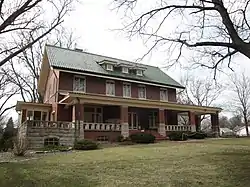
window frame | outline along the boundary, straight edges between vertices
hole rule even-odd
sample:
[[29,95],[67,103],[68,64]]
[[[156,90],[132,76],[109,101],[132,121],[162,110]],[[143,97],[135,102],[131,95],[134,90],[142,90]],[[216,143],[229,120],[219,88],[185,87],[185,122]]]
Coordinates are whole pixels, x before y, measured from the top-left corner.
[[[137,69],[136,71],[136,75],[141,76],[143,76],[143,71],[141,69]],[[139,72],[141,73],[138,73]]]
[[[106,83],[106,95],[111,96],[115,96],[116,92],[115,94],[115,81],[111,80],[107,80]],[[109,94],[108,92],[107,85],[111,83],[112,85],[113,83],[114,89],[114,94]]]
[[[129,74],[129,68],[127,67],[122,67],[122,73]],[[127,71],[124,71],[125,70]]]
[[[146,99],[147,98],[146,93],[146,86],[144,85],[138,85],[138,98],[141,99]],[[140,97],[140,89],[143,88],[144,88],[145,92],[144,97]]]
[[[127,98],[131,98],[131,91],[132,87],[131,89],[131,84],[126,82],[123,82],[123,97]],[[124,86],[126,85],[130,87],[130,89],[129,96],[127,96],[125,95],[125,91]]]
[[[113,64],[108,64],[107,62],[106,66],[106,70],[111,71],[115,70],[114,69]],[[110,67],[110,68],[109,69],[109,67]]]
[[[86,93],[86,77],[84,76],[78,75],[74,75],[73,86],[73,91]],[[84,83],[83,90],[77,90],[75,89],[76,87],[75,79],[77,78],[85,80],[84,81]]]
[[[160,89],[160,101],[164,101],[167,102],[168,100],[168,90],[163,88]],[[164,100],[161,96],[163,95],[161,93],[163,92],[167,93],[165,94],[165,98]]]

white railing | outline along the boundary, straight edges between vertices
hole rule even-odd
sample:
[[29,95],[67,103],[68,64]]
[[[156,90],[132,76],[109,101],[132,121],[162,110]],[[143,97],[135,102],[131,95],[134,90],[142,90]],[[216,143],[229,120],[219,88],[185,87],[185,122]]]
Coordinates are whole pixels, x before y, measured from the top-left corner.
[[166,131],[191,131],[191,125],[166,125],[165,127]]
[[29,120],[24,123],[26,123],[28,127],[35,128],[52,128],[69,129],[74,128],[74,123],[72,122],[55,121],[47,121],[33,120]]
[[85,130],[102,131],[121,131],[121,125],[119,124],[102,123],[85,123],[84,121],[83,125],[83,129]]

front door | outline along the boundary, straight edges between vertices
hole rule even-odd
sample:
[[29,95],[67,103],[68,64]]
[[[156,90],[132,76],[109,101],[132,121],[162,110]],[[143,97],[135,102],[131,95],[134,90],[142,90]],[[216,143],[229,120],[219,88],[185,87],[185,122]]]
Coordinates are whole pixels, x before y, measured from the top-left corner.
[[129,129],[138,129],[138,117],[136,113],[134,112],[130,112],[129,111],[128,116]]

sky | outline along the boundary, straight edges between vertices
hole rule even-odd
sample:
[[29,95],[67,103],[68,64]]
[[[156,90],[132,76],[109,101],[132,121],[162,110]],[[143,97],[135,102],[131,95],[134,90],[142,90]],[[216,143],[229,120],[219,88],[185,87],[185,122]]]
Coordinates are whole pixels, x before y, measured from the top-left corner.
[[[77,38],[76,48],[81,48],[85,51],[118,58],[133,61],[143,56],[146,52],[147,48],[141,38],[137,37],[131,38],[133,39],[128,38],[126,33],[116,30],[123,27],[124,22],[123,17],[124,16],[123,12],[117,12],[117,10],[110,10],[114,7],[111,4],[113,0],[82,0],[80,4],[77,4],[74,11],[70,13],[70,15],[65,18],[64,24],[68,29],[72,30]],[[141,63],[143,63],[160,67],[165,67],[166,65],[167,54],[159,50],[152,53],[142,60]],[[241,56],[235,58],[233,64],[233,68],[236,72],[240,72],[250,68],[250,64],[248,59]],[[169,69],[163,69],[166,73],[178,81],[180,81],[181,76],[186,72],[178,66],[176,66]],[[201,77],[210,75],[211,71],[206,68],[200,68],[191,71],[194,76]],[[227,84],[228,80],[224,73],[220,73],[217,77],[217,81]],[[220,102],[226,102],[226,99],[230,99],[230,97],[226,91],[219,99]],[[230,73],[229,69],[225,67],[225,72]]]

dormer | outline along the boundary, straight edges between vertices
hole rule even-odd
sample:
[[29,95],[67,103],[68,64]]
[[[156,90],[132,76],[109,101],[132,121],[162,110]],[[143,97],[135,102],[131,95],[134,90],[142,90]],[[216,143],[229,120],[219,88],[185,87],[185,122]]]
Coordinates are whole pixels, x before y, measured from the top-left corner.
[[97,63],[102,66],[105,70],[110,71],[114,71],[114,67],[117,63],[117,62],[106,60],[104,60]]

